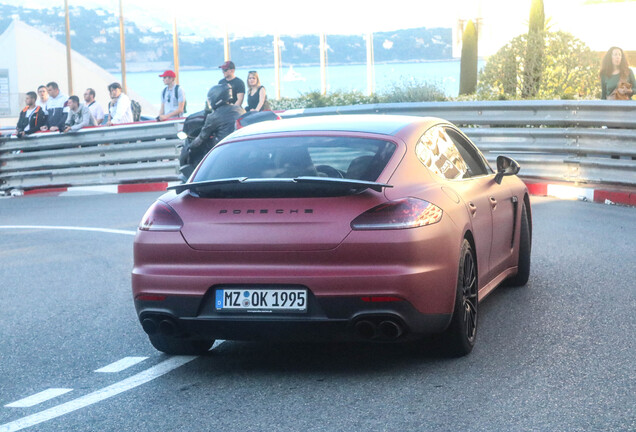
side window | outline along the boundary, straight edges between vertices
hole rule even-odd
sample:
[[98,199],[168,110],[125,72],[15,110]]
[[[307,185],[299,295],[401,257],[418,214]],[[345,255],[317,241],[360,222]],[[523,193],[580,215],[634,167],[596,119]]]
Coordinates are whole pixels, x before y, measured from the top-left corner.
[[419,159],[429,170],[442,177],[451,180],[461,179],[471,176],[468,172],[468,167],[453,141],[442,127],[435,126],[430,129],[421,137],[416,146],[415,151]]
[[470,177],[492,174],[492,171],[476,147],[462,135],[452,128],[446,127],[446,131],[448,135],[454,142],[459,152],[462,156],[468,167]]

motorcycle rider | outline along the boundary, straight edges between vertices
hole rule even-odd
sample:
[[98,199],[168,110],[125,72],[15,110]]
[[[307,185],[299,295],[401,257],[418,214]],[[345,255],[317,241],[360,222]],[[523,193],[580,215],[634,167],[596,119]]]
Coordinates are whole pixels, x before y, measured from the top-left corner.
[[232,94],[232,88],[228,83],[214,85],[208,92],[207,99],[208,107],[211,111],[207,116],[200,133],[190,144],[183,147],[180,158],[181,171],[187,178],[206,154],[220,141],[235,130],[236,121],[241,115],[245,113],[244,109],[236,105],[231,104]]

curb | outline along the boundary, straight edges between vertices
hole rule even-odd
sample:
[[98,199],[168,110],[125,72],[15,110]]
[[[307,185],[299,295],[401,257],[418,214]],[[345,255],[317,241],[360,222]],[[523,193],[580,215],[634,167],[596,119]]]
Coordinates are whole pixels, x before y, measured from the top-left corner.
[[[636,188],[610,188],[603,186],[582,187],[564,183],[545,183],[526,181],[530,195],[553,197],[563,199],[576,199],[584,201],[608,204],[618,204],[632,206],[636,206]],[[144,183],[109,185],[50,188],[44,188],[28,190],[14,196],[46,195],[51,196],[79,195],[110,194],[146,192],[165,192],[168,186],[179,184],[179,182],[157,182],[153,183]]]
[[71,195],[85,195],[108,194],[133,193],[140,192],[165,192],[168,186],[180,183],[178,182],[158,182],[156,183],[122,184],[116,185],[83,186],[75,187],[45,188],[27,190],[20,194],[13,195],[18,196],[22,195],[26,196],[35,195],[60,196]]
[[623,188],[619,187],[609,188],[606,186],[596,186],[586,187],[574,186],[567,184],[537,183],[526,181],[526,185],[530,194],[538,196],[545,196],[571,200],[575,199],[592,202],[608,204],[618,204],[630,206],[636,206],[636,189],[627,187]]

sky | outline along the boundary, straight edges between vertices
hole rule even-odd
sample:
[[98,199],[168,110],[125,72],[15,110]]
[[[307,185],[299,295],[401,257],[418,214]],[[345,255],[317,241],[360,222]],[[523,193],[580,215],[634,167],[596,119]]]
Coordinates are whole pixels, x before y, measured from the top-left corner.
[[[423,0],[398,0],[398,7],[387,7],[386,1],[372,0],[321,0],[314,2],[303,0],[278,0],[270,2],[250,0],[241,0],[234,2],[210,0],[187,0],[179,3],[173,0],[123,0],[124,15],[138,24],[148,25],[157,24],[171,30],[174,17],[176,16],[180,30],[192,27],[202,36],[223,36],[226,24],[229,32],[236,36],[249,36],[263,34],[272,34],[278,29],[284,34],[316,34],[322,31],[332,34],[351,34],[419,27],[451,27],[456,17],[447,10],[439,7],[437,1]],[[98,1],[94,0],[69,0],[69,6],[100,7],[118,14],[119,4],[117,0]],[[64,0],[0,0],[6,3],[33,8],[64,6]],[[444,4],[448,6],[460,0],[445,0]]]
[[[489,22],[493,46],[527,31],[527,24],[531,0],[316,0],[277,0],[269,2],[261,0],[239,0],[235,2],[209,0],[123,0],[125,19],[145,27],[158,27],[171,32],[175,16],[181,35],[193,34],[203,37],[224,37],[226,28],[231,38],[279,33],[283,35],[316,34],[358,34],[421,27],[443,27],[457,29],[457,20],[485,16]],[[636,0],[544,0],[545,12],[552,30],[566,30],[585,42],[594,50],[604,50],[605,46],[617,45],[630,50],[636,50],[636,40],[633,36],[633,22],[636,15]],[[119,14],[119,0],[68,0],[69,6],[106,9],[115,15]],[[64,7],[64,0],[0,0],[0,2],[33,8]],[[610,16],[603,15],[608,10],[617,11]]]

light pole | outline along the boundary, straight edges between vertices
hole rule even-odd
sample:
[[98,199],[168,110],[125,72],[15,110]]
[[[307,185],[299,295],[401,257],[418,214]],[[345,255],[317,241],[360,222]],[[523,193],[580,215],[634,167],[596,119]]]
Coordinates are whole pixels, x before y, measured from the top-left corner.
[[65,17],[66,39],[66,47],[67,67],[68,89],[69,95],[73,95],[73,86],[72,69],[71,46],[70,24],[68,4],[68,0],[65,0]]
[[121,60],[122,82],[122,86],[124,93],[127,93],[126,74],[125,47],[125,43],[124,20],[123,11],[122,0],[119,0],[120,17],[119,22],[120,20],[120,50]]

